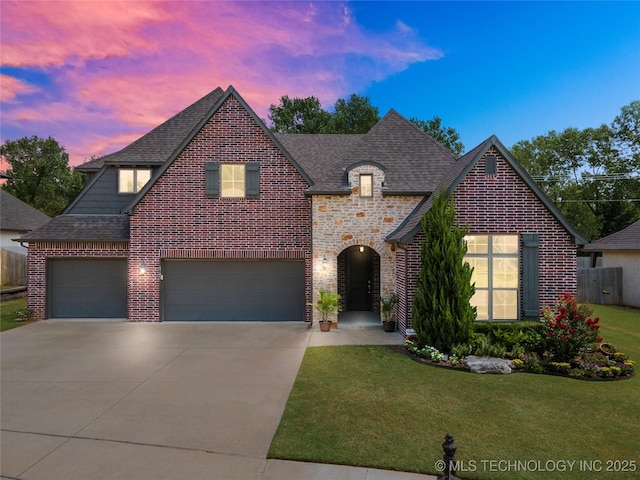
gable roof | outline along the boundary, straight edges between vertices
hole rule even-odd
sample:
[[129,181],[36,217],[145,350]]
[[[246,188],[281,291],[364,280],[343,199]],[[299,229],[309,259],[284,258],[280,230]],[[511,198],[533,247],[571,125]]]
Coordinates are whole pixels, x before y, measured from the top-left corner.
[[191,105],[164,122],[129,145],[118,151],[89,161],[76,167],[77,171],[86,172],[98,171],[105,164],[128,165],[151,165],[164,163],[181,143],[184,139],[219,100],[224,94],[223,90],[219,87],[214,90]]
[[284,146],[298,161],[316,183],[308,190],[308,194],[350,194],[346,173],[353,167],[364,164],[374,164],[385,170],[385,185],[384,194],[424,195],[433,191],[444,175],[456,161],[456,156],[392,109],[365,134],[277,134],[276,136]]
[[[444,178],[440,186],[448,194],[452,193],[474,167],[483,155],[489,151],[491,147],[495,147],[505,160],[516,172],[529,188],[574,239],[576,244],[582,245],[589,242],[564,216],[521,165],[514,158],[506,147],[493,135],[463,156],[459,158]],[[402,243],[410,243],[421,228],[421,220],[432,205],[432,196],[422,201],[397,229],[388,235],[387,241]]]
[[122,209],[123,214],[131,211],[160,177],[170,166],[189,143],[199,132],[203,127],[213,116],[227,99],[232,96],[237,100],[250,115],[258,125],[302,176],[309,185],[314,185],[311,179],[263,122],[231,85],[227,90],[220,96],[211,108],[210,108],[181,140],[171,154],[156,172],[151,179],[135,197],[132,202]]
[[27,232],[35,229],[48,222],[51,218],[47,215],[15,197],[3,189],[0,189],[0,230],[14,231],[19,232]]
[[129,218],[125,215],[75,215],[68,214],[58,216],[39,228],[22,236],[19,240],[32,242],[39,241],[129,241]]
[[584,250],[591,251],[631,250],[640,252],[640,220],[639,220],[622,230],[595,241],[584,246]]

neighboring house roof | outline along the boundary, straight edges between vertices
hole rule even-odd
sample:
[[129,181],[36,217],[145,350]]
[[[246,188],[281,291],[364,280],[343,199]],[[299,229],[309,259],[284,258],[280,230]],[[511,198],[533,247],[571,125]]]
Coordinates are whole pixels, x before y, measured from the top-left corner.
[[104,164],[127,165],[146,165],[161,164],[168,160],[174,152],[181,144],[185,138],[220,99],[224,94],[223,90],[219,87],[214,90],[121,150],[89,161],[75,168],[79,171],[85,172],[98,171]]
[[316,134],[318,135],[280,134],[275,136],[308,173],[315,183],[307,192],[313,194],[333,193],[338,194],[349,194],[351,190],[347,182],[347,172],[355,166],[363,164],[377,164],[385,169],[385,186],[382,194],[426,195],[433,191],[446,173],[456,161],[456,156],[392,109],[366,134],[339,135]]
[[[489,151],[494,146],[531,190],[560,223],[574,238],[576,244],[583,245],[589,241],[572,225],[568,221],[527,172],[515,159],[504,145],[494,135],[461,157],[457,161],[446,175],[439,187],[443,189],[449,194],[454,191],[485,153]],[[432,205],[432,195],[422,201],[397,229],[388,235],[387,240],[400,243],[410,243],[421,228],[421,220]]]
[[622,230],[595,241],[584,246],[584,250],[593,251],[627,250],[640,251],[640,220],[639,220]]
[[3,189],[0,189],[0,230],[4,230],[20,232],[27,232],[35,229],[48,222],[51,218],[42,212],[15,197]]
[[19,240],[32,242],[39,241],[129,241],[129,218],[125,215],[66,215],[57,216],[45,225],[22,236]]

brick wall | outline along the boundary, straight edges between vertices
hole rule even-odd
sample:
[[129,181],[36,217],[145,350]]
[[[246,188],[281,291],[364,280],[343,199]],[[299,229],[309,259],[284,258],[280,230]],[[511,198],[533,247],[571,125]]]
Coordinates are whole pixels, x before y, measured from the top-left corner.
[[128,258],[128,243],[124,242],[37,242],[29,245],[28,254],[28,308],[32,310],[34,319],[41,320],[46,318],[47,270],[47,259],[64,258]]
[[[136,207],[130,222],[129,307],[129,320],[134,321],[160,321],[160,264],[162,258],[303,258],[306,264],[306,302],[311,302],[310,204],[304,195],[307,183],[238,101],[231,95],[158,180]],[[258,199],[240,198],[208,198],[205,194],[205,166],[206,162],[237,163],[259,162],[260,166],[260,195]],[[135,274],[143,261],[147,266],[147,274],[143,276]]]
[[[577,286],[576,246],[572,237],[547,209],[494,147],[487,154],[497,155],[497,174],[490,176],[485,175],[483,156],[454,191],[456,216],[461,225],[467,225],[471,233],[539,233],[539,297],[541,306],[551,305],[565,292],[576,294]],[[408,305],[401,306],[404,317],[399,323],[403,325],[410,325],[411,313],[411,301],[416,278],[420,267],[420,246],[424,238],[420,231],[408,249]],[[397,265],[404,264],[404,258],[398,255]]]

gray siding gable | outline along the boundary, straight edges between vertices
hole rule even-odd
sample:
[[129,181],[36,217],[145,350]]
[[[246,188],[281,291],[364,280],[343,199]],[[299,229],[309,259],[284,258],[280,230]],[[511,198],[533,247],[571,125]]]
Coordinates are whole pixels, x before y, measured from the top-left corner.
[[106,215],[119,214],[122,208],[128,204],[134,198],[135,194],[118,194],[118,167],[104,166],[95,177],[69,206],[64,213],[69,214],[87,215],[92,214]]

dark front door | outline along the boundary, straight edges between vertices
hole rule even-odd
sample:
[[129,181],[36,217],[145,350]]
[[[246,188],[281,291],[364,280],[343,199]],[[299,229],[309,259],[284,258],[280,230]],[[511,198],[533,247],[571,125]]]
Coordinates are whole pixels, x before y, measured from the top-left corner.
[[347,264],[347,310],[364,310],[368,311],[372,310],[372,273],[371,250],[364,246],[360,252],[361,247],[355,246],[348,249]]

